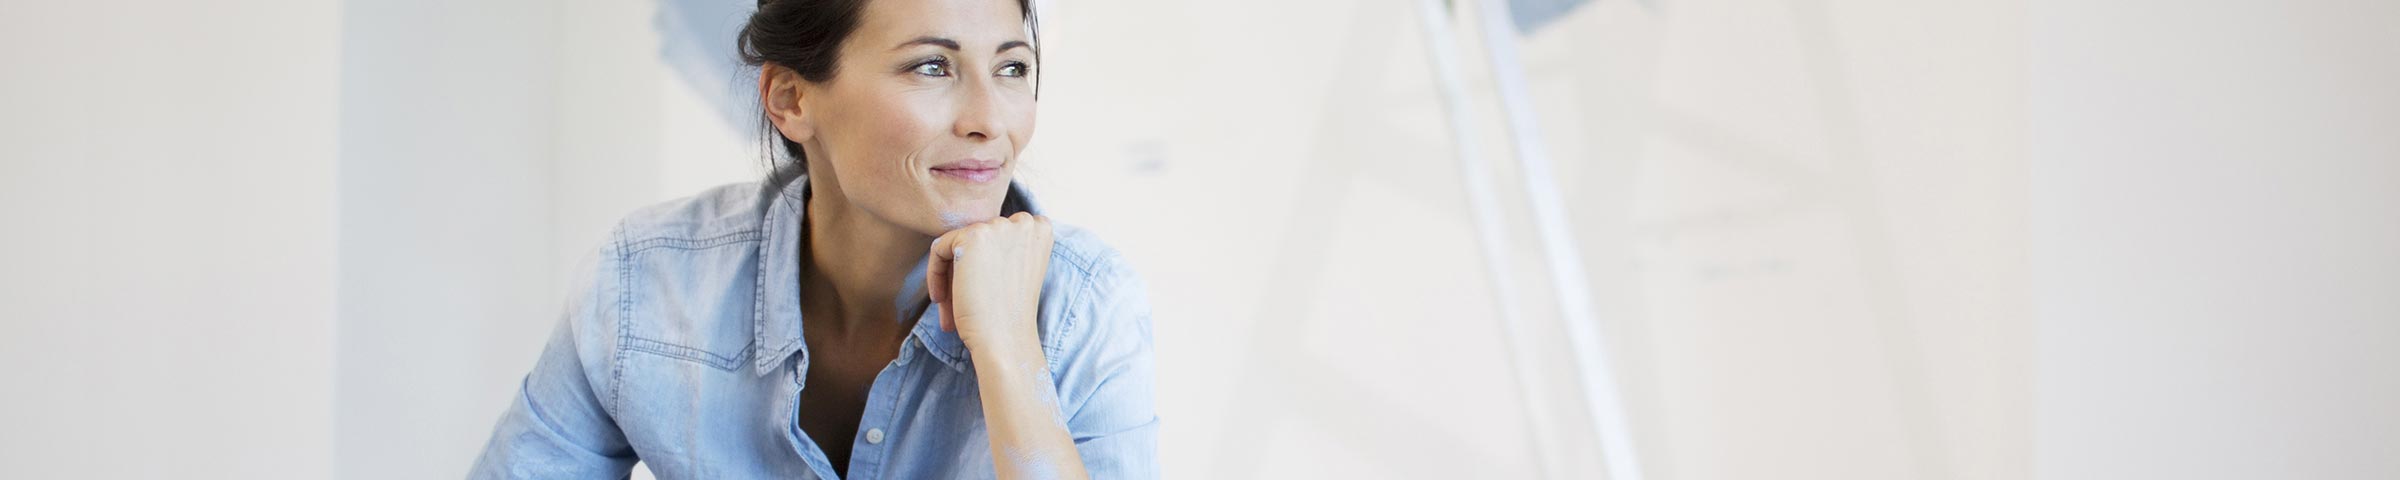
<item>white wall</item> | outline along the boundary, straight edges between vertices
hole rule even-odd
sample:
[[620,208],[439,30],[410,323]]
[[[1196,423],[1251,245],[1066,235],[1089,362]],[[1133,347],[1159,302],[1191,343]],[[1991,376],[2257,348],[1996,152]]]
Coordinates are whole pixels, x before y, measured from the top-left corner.
[[484,1],[353,0],[345,2],[341,18],[340,225],[341,236],[335,420],[337,473],[343,478],[442,478],[463,475],[558,317],[562,303],[553,241],[553,180],[559,3],[546,0]]
[[2400,134],[2400,3],[2370,0],[2176,2],[2119,0],[2034,2],[2031,75],[2035,296],[2039,312],[2037,474],[2048,479],[2183,478],[2400,479],[2400,328]]
[[596,249],[620,215],[635,208],[723,183],[752,180],[760,163],[744,138],[729,134],[694,92],[661,63],[654,2],[644,0],[457,2],[352,0],[343,14],[341,327],[337,415],[339,473],[345,478],[430,478],[464,473],[559,318],[565,272]]
[[329,2],[236,0],[205,2],[0,2],[0,184],[0,366],[0,461],[13,478],[322,478],[332,474],[334,351],[336,85],[340,12]]
[[[2024,253],[2022,14],[2001,2],[1693,1],[1647,10],[1638,2],[1594,2],[1521,46],[1604,328],[1612,336],[1652,478],[2022,478],[2027,468],[2031,336]],[[1042,128],[1030,154],[1037,187],[1067,220],[1092,227],[1128,253],[1151,279],[1158,314],[1163,452],[1169,471],[1197,478],[1533,476],[1548,468],[1560,478],[1596,478],[1599,467],[1555,326],[1535,330],[1544,383],[1534,392],[1550,425],[1529,425],[1488,289],[1413,8],[1377,1],[1152,3],[1068,1],[1049,12]],[[1507,210],[1520,300],[1536,322],[1555,322],[1526,210]],[[1468,57],[1484,154],[1514,179],[1480,56]],[[1519,184],[1504,179],[1501,194],[1517,205]],[[1565,446],[1551,453],[1535,448],[1544,434]]]

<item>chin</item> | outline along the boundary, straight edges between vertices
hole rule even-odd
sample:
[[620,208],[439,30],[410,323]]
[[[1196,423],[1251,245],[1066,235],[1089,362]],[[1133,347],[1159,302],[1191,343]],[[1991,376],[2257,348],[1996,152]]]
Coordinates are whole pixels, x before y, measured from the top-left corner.
[[978,184],[950,181],[940,178],[925,191],[932,215],[933,224],[943,233],[983,221],[999,217],[1013,176],[1004,174],[997,178]]
[[936,209],[936,220],[942,232],[953,230],[994,218],[999,216],[1002,198],[993,198],[989,199],[979,199]]

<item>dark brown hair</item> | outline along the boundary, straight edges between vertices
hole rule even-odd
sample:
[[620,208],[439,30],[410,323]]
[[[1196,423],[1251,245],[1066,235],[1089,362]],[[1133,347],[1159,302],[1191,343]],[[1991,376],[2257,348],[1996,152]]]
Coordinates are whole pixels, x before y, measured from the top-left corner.
[[[838,53],[843,41],[855,30],[866,0],[760,0],[756,11],[739,34],[738,42],[742,60],[750,66],[763,68],[768,63],[790,69],[809,82],[824,83],[835,76]],[[772,176],[778,179],[792,178],[806,173],[807,163],[801,145],[781,135],[766,117],[762,98],[760,120],[761,139]],[[1032,34],[1031,43],[1039,44],[1035,13],[1029,0],[1017,0],[1026,27]],[[786,165],[776,166],[773,143],[779,143],[791,161]],[[1035,71],[1039,73],[1039,47],[1034,52]]]

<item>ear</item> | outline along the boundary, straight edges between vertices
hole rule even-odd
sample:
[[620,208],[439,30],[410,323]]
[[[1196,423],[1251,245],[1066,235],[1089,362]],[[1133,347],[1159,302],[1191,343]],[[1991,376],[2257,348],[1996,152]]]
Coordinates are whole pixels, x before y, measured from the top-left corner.
[[813,123],[801,103],[807,82],[791,69],[772,64],[761,66],[759,97],[763,103],[766,117],[772,126],[786,138],[795,142],[808,142],[814,135]]

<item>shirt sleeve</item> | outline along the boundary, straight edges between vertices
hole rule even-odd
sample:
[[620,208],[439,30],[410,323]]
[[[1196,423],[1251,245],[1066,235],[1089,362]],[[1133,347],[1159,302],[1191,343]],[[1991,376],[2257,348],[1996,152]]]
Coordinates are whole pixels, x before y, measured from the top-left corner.
[[607,393],[614,390],[611,368],[614,324],[612,285],[599,282],[604,277],[592,273],[613,271],[614,241],[589,262],[576,282],[579,292],[571,297],[560,322],[530,373],[524,377],[519,391],[499,421],[468,477],[476,479],[627,478],[637,458],[606,405]]
[[1077,345],[1065,351],[1067,358],[1059,364],[1066,423],[1087,471],[1093,479],[1153,479],[1161,476],[1157,458],[1158,419],[1154,407],[1154,366],[1152,350],[1151,317],[1144,283],[1115,258],[1108,259],[1096,271],[1086,299],[1089,307],[1075,309],[1066,338]]

